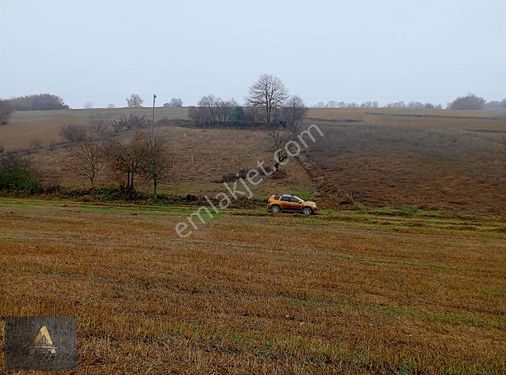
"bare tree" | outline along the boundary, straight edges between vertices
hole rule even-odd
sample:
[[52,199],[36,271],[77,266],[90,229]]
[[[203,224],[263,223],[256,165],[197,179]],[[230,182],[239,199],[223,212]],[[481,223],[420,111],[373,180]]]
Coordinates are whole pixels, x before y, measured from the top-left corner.
[[104,163],[103,144],[103,139],[91,128],[86,128],[81,135],[75,146],[71,149],[70,154],[66,162],[67,167],[77,176],[85,177],[93,188],[96,178]]
[[216,113],[217,121],[220,122],[225,122],[229,121],[230,114],[231,114],[234,108],[238,106],[237,102],[234,99],[224,100],[218,97],[215,104],[216,108],[215,113]]
[[270,123],[272,118],[275,113],[282,105],[288,97],[287,90],[282,81],[277,77],[268,74],[264,74],[249,88],[249,95],[246,99],[248,105],[257,108],[262,108],[264,113],[264,119],[266,123]]
[[147,134],[137,131],[131,138],[127,139],[114,138],[110,139],[105,148],[105,153],[109,159],[112,169],[121,180],[124,186],[128,189],[134,190],[134,184],[135,176],[140,172],[144,158],[145,158],[149,144]]
[[291,133],[292,137],[298,134],[301,130],[303,119],[307,109],[302,99],[297,96],[292,96],[286,103],[282,108],[281,112],[282,124],[287,130]]
[[280,129],[278,128],[266,129],[267,140],[269,146],[269,150],[275,153],[275,157],[276,161],[275,168],[279,170],[279,164],[283,161],[288,158],[285,148],[286,143],[289,141],[290,137],[286,130]]
[[198,107],[197,111],[198,121],[205,126],[212,124],[216,121],[217,114],[216,105],[217,98],[213,95],[209,95],[201,98],[198,103]]
[[103,140],[112,130],[112,121],[110,121],[99,119],[91,119],[90,122],[89,128],[92,134],[99,139]]
[[60,131],[61,136],[66,140],[71,143],[75,143],[78,142],[84,137],[85,133],[85,127],[81,125],[71,124],[65,124],[67,125],[63,125]]
[[159,183],[168,177],[169,177],[171,169],[171,160],[168,149],[168,144],[166,138],[160,137],[155,137],[148,142],[146,152],[142,163],[141,172],[144,177],[152,183],[153,191],[153,199],[156,199],[157,195],[157,188]]
[[128,98],[126,98],[128,108],[129,107],[142,107],[143,101],[143,99],[137,94],[133,94]]

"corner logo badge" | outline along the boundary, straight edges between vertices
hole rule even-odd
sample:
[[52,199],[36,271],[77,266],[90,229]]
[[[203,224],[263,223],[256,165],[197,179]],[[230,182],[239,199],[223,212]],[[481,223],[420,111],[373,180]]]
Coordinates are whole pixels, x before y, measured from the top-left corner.
[[[5,318],[5,329],[4,362],[6,370],[51,371],[75,371],[77,367],[77,320],[73,317],[38,316],[32,317],[11,317]],[[2,369],[0,364],[0,373],[4,373]]]
[[43,353],[56,354],[56,348],[53,343],[52,339],[46,326],[44,324],[39,330],[30,348],[29,353],[32,355],[38,353]]

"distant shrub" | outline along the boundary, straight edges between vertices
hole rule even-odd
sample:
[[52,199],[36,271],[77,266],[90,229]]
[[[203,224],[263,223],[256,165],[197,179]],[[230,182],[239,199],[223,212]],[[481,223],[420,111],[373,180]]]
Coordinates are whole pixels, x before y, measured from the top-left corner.
[[116,133],[123,131],[135,129],[146,128],[151,124],[151,120],[146,119],[145,116],[138,116],[132,113],[127,117],[122,117],[118,120],[111,121],[112,130]]
[[35,94],[37,95],[32,95],[10,99],[9,101],[15,110],[54,110],[67,109],[70,107],[64,103],[63,99],[58,96],[50,94]]
[[36,172],[32,166],[27,160],[15,155],[10,154],[0,158],[0,190],[11,192],[21,192],[34,193],[40,191],[41,185]]
[[164,104],[163,107],[170,108],[179,108],[183,106],[183,103],[181,99],[179,98],[172,98],[170,101],[170,102]]
[[448,105],[450,109],[462,110],[476,110],[483,109],[486,102],[484,98],[478,97],[474,95],[469,95],[464,97],[460,97],[456,99]]
[[84,136],[85,130],[83,126],[79,125],[78,125],[69,124],[65,125],[61,128],[60,133],[64,139],[72,143],[75,143],[81,140]]
[[127,106],[130,107],[142,107],[143,103],[143,99],[137,94],[132,94],[130,97],[126,98]]

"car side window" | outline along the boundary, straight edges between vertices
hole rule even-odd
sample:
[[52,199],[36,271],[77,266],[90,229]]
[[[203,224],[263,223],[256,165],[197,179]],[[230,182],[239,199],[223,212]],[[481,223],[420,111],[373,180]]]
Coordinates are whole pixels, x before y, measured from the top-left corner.
[[282,196],[281,201],[290,202],[291,202],[291,198],[289,197],[283,197]]
[[299,199],[292,197],[291,200],[291,202],[298,203],[300,203]]

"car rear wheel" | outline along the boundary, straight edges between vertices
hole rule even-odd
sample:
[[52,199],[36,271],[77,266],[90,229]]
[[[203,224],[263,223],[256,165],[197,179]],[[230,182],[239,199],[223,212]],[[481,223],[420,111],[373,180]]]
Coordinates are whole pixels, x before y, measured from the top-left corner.
[[313,210],[309,207],[304,207],[302,211],[304,215],[311,215],[313,212]]
[[279,206],[275,205],[271,207],[271,212],[275,214],[279,213],[281,210]]

